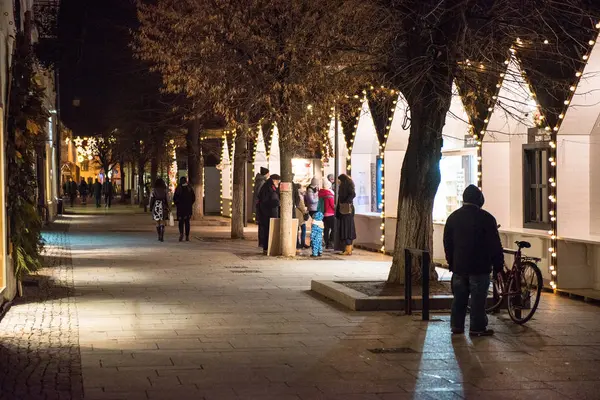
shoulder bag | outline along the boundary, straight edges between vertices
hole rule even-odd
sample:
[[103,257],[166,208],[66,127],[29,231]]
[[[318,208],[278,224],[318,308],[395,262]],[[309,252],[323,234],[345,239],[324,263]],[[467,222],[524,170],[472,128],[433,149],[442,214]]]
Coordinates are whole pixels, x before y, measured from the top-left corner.
[[353,211],[353,207],[352,203],[340,203],[339,208],[341,214],[343,215],[347,215],[352,213]]

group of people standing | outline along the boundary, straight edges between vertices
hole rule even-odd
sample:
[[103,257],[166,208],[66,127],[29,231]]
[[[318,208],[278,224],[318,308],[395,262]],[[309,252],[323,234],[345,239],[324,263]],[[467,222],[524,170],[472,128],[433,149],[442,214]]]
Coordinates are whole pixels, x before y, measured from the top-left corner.
[[110,208],[112,204],[112,200],[114,195],[114,185],[108,180],[101,184],[97,178],[95,182],[89,184],[82,178],[79,185],[69,177],[68,181],[63,184],[63,191],[64,195],[69,197],[71,207],[73,207],[78,194],[79,194],[82,205],[87,205],[87,201],[88,197],[94,197],[97,209],[101,207],[102,197],[104,197],[105,203],[105,207]]
[[[336,186],[335,177],[331,174],[321,183],[318,178],[313,178],[308,186],[304,190],[299,183],[293,183],[292,191],[294,210],[293,218],[299,219],[299,232],[297,242],[297,249],[312,249],[312,256],[317,257],[322,255],[324,249],[334,250],[334,236],[337,220],[337,231],[340,242],[345,246],[342,254],[351,255],[353,250],[353,242],[356,238],[353,201],[356,195],[354,184],[351,178],[345,174],[339,175]],[[270,175],[268,168],[261,167],[260,172],[255,176],[254,193],[254,201],[256,218],[259,228],[259,244],[263,249],[263,253],[267,255],[269,234],[270,218],[280,218],[280,206],[279,185],[282,178],[276,174]],[[306,243],[307,226],[310,222],[311,229],[310,246]],[[338,202],[335,204],[335,191],[338,191]]]

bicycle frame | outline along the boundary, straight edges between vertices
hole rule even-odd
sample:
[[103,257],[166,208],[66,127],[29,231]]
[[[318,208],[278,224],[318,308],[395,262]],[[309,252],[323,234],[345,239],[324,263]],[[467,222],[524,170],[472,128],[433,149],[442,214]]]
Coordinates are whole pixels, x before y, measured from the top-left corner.
[[[520,295],[521,291],[521,273],[522,269],[521,265],[523,260],[522,259],[522,251],[519,247],[519,249],[515,250],[504,249],[504,253],[514,255],[515,258],[513,263],[512,268],[508,269],[505,264],[504,269],[505,273],[506,272],[505,276],[500,278],[507,278],[500,280],[500,285],[502,289],[501,297],[505,297],[514,296]],[[517,286],[516,291],[512,292],[508,292],[509,288],[505,286],[511,281],[511,278],[515,280]]]

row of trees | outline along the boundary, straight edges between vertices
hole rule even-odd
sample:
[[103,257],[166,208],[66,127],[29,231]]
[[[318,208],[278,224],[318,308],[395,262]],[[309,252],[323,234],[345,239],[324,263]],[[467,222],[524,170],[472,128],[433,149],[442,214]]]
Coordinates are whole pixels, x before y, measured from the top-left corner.
[[[404,247],[432,249],[432,216],[433,202],[440,180],[439,164],[443,138],[442,132],[456,83],[466,102],[473,135],[482,141],[487,121],[486,111],[498,101],[496,86],[500,78],[507,79],[506,60],[516,56],[525,70],[548,127],[554,132],[578,71],[582,70],[592,41],[596,39],[600,7],[591,0],[345,0],[247,0],[158,0],[139,4],[140,27],[135,37],[134,45],[137,55],[161,74],[164,92],[183,97],[186,103],[194,105],[186,116],[194,125],[217,115],[236,130],[236,152],[242,149],[255,124],[266,121],[276,122],[279,132],[282,177],[281,210],[283,236],[291,230],[291,159],[298,148],[321,147],[332,107],[344,108],[353,95],[369,85],[392,87],[401,92],[409,106],[410,136],[401,174],[394,259],[389,278],[392,283],[403,281]],[[232,232],[240,233],[241,170],[234,170],[234,216]],[[296,251],[283,239],[283,255],[290,256]],[[241,153],[235,155],[235,165],[242,165],[246,156]]]

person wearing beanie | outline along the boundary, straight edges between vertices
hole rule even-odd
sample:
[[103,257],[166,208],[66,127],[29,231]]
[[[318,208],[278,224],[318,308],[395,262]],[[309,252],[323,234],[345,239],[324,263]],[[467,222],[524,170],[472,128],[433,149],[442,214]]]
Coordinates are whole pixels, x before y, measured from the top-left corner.
[[502,272],[504,264],[503,249],[498,230],[496,219],[489,213],[481,208],[485,203],[484,195],[476,185],[470,185],[463,192],[463,206],[450,215],[445,225],[443,241],[446,257],[452,275],[452,287],[454,295],[451,313],[451,329],[453,334],[463,334],[470,294],[470,336],[490,336],[494,334],[493,330],[487,328],[488,322],[485,310],[490,282],[490,275],[493,269],[494,273]]
[[309,186],[307,187],[304,200],[305,200],[305,205],[308,211],[312,218],[317,211],[318,203],[319,181],[317,178],[313,178]]
[[334,192],[332,191],[330,182],[327,180],[323,182],[322,188],[318,192],[319,202],[318,211],[323,212],[324,232],[324,241],[326,249],[333,249],[333,231],[335,223],[335,207]]
[[336,187],[334,174],[328,174],[327,176],[327,180],[330,184],[329,190],[330,189],[334,192],[336,191]]
[[279,196],[279,186],[281,179],[279,175],[273,174],[263,185],[260,190],[258,198],[258,205],[260,218],[259,221],[259,233],[262,237],[259,239],[263,249],[263,254],[267,255],[268,249],[268,243],[270,224],[270,218],[279,218],[280,197]]
[[176,205],[179,231],[179,241],[182,242],[184,235],[184,228],[185,230],[185,235],[186,241],[190,241],[190,222],[193,212],[193,205],[196,200],[195,194],[193,190],[189,185],[186,177],[181,177],[178,185],[175,191],[173,201]]
[[252,204],[253,208],[253,212],[255,215],[255,220],[258,225],[259,231],[259,247],[262,246],[261,240],[262,236],[260,231],[261,227],[260,222],[259,224],[260,218],[260,214],[259,216],[260,209],[258,206],[258,197],[261,189],[264,184],[269,177],[269,170],[264,167],[260,167],[260,173],[257,173],[254,181],[253,196],[253,202]]

